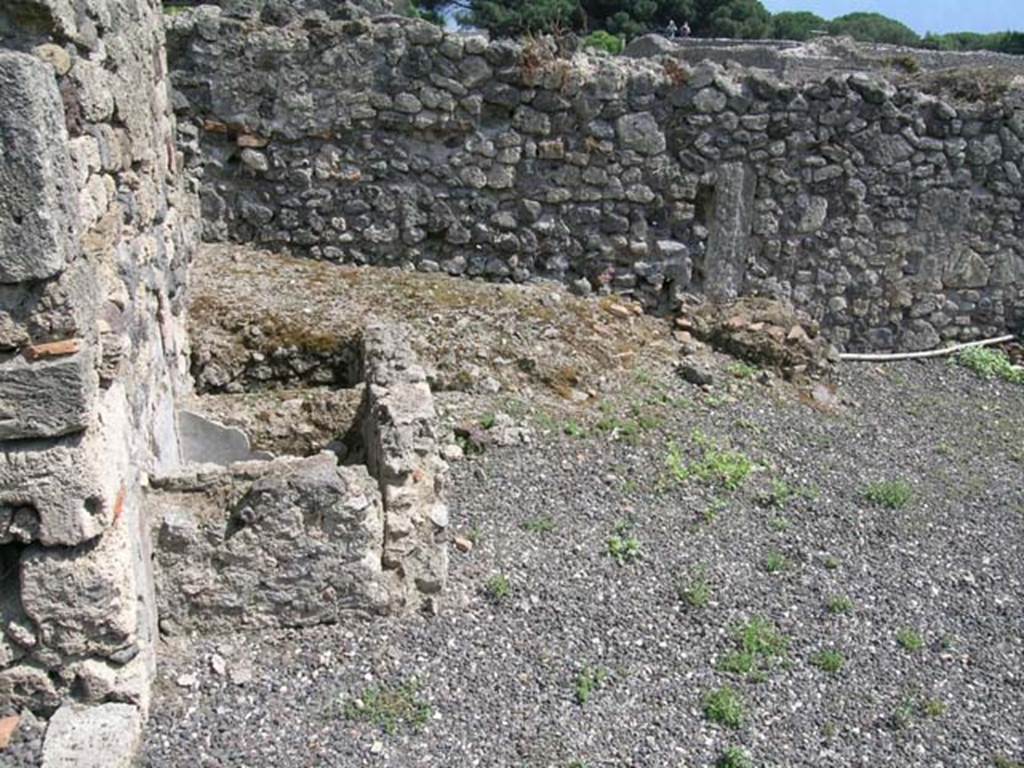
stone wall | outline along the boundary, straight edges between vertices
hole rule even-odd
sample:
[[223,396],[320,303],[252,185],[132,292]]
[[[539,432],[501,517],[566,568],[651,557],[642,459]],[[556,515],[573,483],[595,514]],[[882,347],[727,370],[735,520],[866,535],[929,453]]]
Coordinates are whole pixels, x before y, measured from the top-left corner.
[[0,3],[0,714],[26,707],[48,715],[70,697],[84,703],[125,702],[137,721],[146,706],[153,663],[155,620],[148,532],[140,511],[141,489],[149,472],[166,471],[180,460],[174,414],[174,398],[188,386],[183,294],[199,207],[181,181],[182,158],[175,146],[159,0],[18,0]]
[[181,144],[200,186],[206,239],[248,241],[335,261],[409,265],[467,276],[521,281],[540,276],[570,282],[580,291],[613,290],[633,295],[651,309],[669,309],[687,291],[723,299],[746,293],[786,297],[815,317],[833,341],[848,348],[925,348],[947,339],[975,338],[1019,326],[1024,316],[1022,230],[1024,102],[1012,89],[991,102],[959,103],[863,72],[792,84],[759,70],[659,57],[633,59],[558,53],[553,44],[485,40],[394,17],[345,22],[313,16],[277,27],[203,8],[173,19],[170,32],[176,109],[183,122]]

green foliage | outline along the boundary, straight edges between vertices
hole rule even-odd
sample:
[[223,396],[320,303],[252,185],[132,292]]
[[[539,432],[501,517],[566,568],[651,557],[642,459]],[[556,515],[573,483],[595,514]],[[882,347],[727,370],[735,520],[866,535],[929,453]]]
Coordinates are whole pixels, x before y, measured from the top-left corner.
[[827,650],[819,653],[812,657],[811,663],[823,671],[830,674],[836,674],[841,670],[845,663],[845,658],[841,652],[833,650]]
[[522,524],[522,529],[528,532],[543,534],[550,533],[555,530],[555,524],[551,517],[545,516],[532,519],[527,521]]
[[708,720],[733,729],[739,728],[742,724],[745,717],[745,710],[742,699],[738,693],[730,688],[726,687],[709,692],[704,699],[704,714]]
[[704,11],[697,20],[696,33],[702,36],[753,39],[766,38],[771,36],[772,26],[772,16],[759,0],[701,0],[700,5]]
[[584,39],[582,44],[584,48],[593,48],[606,51],[610,54],[615,55],[620,54],[624,48],[624,43],[622,38],[611,34],[603,30],[597,30],[589,35]]
[[409,0],[408,15],[413,18],[418,18],[443,27],[445,26],[445,20],[442,13],[437,8],[429,8],[419,0]]
[[[529,33],[547,32],[581,28],[584,18],[576,0],[472,0],[464,6],[460,3],[458,8],[466,8],[457,16],[461,23],[486,29],[496,36],[517,36]],[[424,5],[436,7],[447,3],[424,2]]]
[[728,747],[716,763],[716,768],[752,768],[753,764],[751,760],[745,751],[737,747]]
[[706,567],[702,566],[696,570],[688,579],[677,581],[676,590],[679,598],[692,608],[704,608],[710,601],[711,587],[708,580]]
[[766,557],[764,563],[765,570],[769,573],[777,573],[786,569],[788,562],[785,556],[781,553],[772,550]]
[[901,647],[909,652],[916,652],[920,650],[924,647],[924,643],[923,639],[919,633],[912,629],[902,629],[897,634],[897,641]]
[[641,557],[640,541],[634,537],[617,534],[608,539],[607,546],[607,552],[619,565],[623,565]]
[[1024,32],[1003,32],[984,34],[969,32],[950,33],[941,35],[929,34],[925,36],[921,42],[921,47],[935,50],[948,51],[979,51],[984,50],[1019,55],[1024,54]]
[[744,361],[735,361],[726,366],[726,371],[735,378],[742,379],[752,379],[760,372],[759,368]]
[[501,601],[509,595],[511,590],[511,586],[508,577],[503,574],[496,574],[489,578],[485,585],[485,590],[490,597],[496,601]]
[[850,612],[853,607],[852,601],[848,597],[842,596],[837,596],[830,599],[828,603],[828,611],[832,614],[845,614]]
[[788,646],[788,639],[779,633],[774,624],[756,616],[750,622],[737,628],[734,634],[734,639],[738,647],[736,651],[726,656],[720,664],[721,671],[747,676],[755,680],[764,680],[773,666],[785,656]]
[[1024,370],[1014,367],[1006,354],[999,350],[980,347],[974,347],[963,350],[955,359],[958,364],[969,369],[982,378],[987,380],[995,378],[1000,378],[1011,383],[1024,384]]
[[711,485],[715,485],[730,491],[738,490],[753,469],[753,464],[747,456],[737,451],[726,450],[715,444],[700,431],[696,429],[691,437],[702,453],[700,459],[688,465],[680,448],[674,443],[670,443],[666,460],[669,470],[676,480],[682,482],[692,477]]
[[900,480],[894,481],[883,481],[870,484],[864,491],[865,498],[871,503],[892,510],[903,508],[910,500],[912,496],[912,490],[907,482]]
[[417,730],[428,721],[433,711],[429,704],[416,698],[420,687],[416,680],[397,687],[368,687],[357,699],[347,703],[344,712],[346,719],[369,722],[383,729],[387,734],[394,734],[402,724]]
[[580,706],[585,705],[592,695],[595,690],[604,684],[608,676],[606,670],[599,668],[592,668],[587,666],[578,674],[575,683],[575,699]]
[[918,34],[901,22],[878,13],[856,12],[833,19],[828,25],[828,31],[834,35],[848,35],[860,41],[912,46],[920,42]]
[[813,13],[804,11],[796,12],[781,12],[773,15],[773,36],[777,39],[803,41],[809,40],[814,32],[827,31],[828,25],[827,20]]

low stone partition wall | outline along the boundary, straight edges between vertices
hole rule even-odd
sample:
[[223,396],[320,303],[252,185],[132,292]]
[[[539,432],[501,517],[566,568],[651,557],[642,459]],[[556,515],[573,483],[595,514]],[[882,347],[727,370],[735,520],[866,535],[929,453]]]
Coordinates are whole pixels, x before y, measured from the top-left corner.
[[341,467],[330,453],[313,457],[239,463],[222,469],[185,472],[156,482],[148,498],[156,545],[156,584],[161,631],[171,635],[189,631],[228,633],[233,630],[334,623],[354,612],[380,613],[390,605],[383,565],[384,515],[380,491],[364,467]]
[[437,416],[423,370],[416,364],[402,329],[378,325],[365,330],[362,367],[368,372],[362,405],[353,425],[338,425],[338,432],[352,435],[343,466],[334,452],[326,451],[314,456],[235,462],[227,466],[193,465],[153,481],[146,504],[155,542],[156,591],[162,632],[215,632],[332,623],[375,614],[435,609],[448,572],[444,533],[449,519],[442,498],[447,466],[439,454]]
[[176,110],[184,124],[180,143],[201,188],[205,238],[256,243],[334,261],[404,266],[496,280],[556,279],[582,292],[611,290],[629,294],[653,310],[671,310],[682,293],[702,294],[717,300],[757,294],[790,300],[816,320],[841,348],[918,349],[1018,328],[1024,318],[1022,203],[1024,196],[1024,98],[1011,84],[969,103],[912,80],[889,81],[875,72],[827,72],[809,80],[786,82],[762,70],[661,55],[633,58],[559,51],[552,41],[492,41],[393,16],[342,22],[313,14],[278,27],[203,7],[169,21]]

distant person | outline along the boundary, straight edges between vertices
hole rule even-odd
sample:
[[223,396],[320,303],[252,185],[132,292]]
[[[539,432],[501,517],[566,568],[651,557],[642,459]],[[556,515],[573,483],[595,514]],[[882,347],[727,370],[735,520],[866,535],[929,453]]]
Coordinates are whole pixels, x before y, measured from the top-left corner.
[[685,38],[689,37],[691,34],[691,30],[688,22],[684,22],[682,29],[681,36]]
[[674,20],[670,20],[666,28],[666,37],[670,39],[676,38],[678,33],[678,28]]

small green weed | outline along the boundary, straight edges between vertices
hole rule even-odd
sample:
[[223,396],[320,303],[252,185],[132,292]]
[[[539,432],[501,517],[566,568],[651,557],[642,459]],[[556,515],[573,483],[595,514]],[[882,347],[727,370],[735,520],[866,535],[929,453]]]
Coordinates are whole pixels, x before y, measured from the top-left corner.
[[1014,760],[1001,755],[995,755],[993,758],[993,764],[994,768],[1024,768],[1024,762]]
[[711,594],[711,588],[707,576],[707,570],[706,566],[700,566],[688,579],[678,581],[676,587],[679,598],[692,608],[705,608],[709,602]]
[[819,653],[812,657],[811,663],[823,671],[830,674],[836,674],[843,668],[845,661],[843,654],[838,651],[832,650],[827,650]]
[[640,541],[633,536],[627,537],[616,535],[608,539],[607,546],[607,552],[619,565],[623,565],[641,557]]
[[835,615],[849,613],[853,607],[852,601],[847,596],[836,596],[829,599],[827,606],[828,612]]
[[896,637],[899,644],[903,649],[909,652],[916,652],[921,650],[924,646],[924,642],[922,637],[917,631],[908,628],[898,631]]
[[715,444],[700,431],[696,429],[692,436],[693,441],[701,451],[701,457],[688,465],[680,448],[675,443],[670,443],[666,463],[671,473],[677,481],[681,482],[691,478],[732,491],[736,490],[741,486],[753,469],[753,463],[745,454],[731,450],[726,450]]
[[702,514],[703,521],[710,524],[717,518],[718,514],[726,508],[727,504],[723,499],[715,498],[709,504]]
[[1014,367],[1007,355],[1000,350],[981,347],[975,347],[964,350],[957,355],[956,362],[960,365],[967,368],[980,377],[987,380],[997,378],[1016,384],[1024,384],[1024,370]]
[[836,556],[829,555],[825,557],[823,563],[826,569],[831,570],[837,570],[841,565],[841,560]]
[[760,372],[760,368],[743,361],[735,361],[726,366],[726,371],[735,378],[740,379],[751,379],[757,376]]
[[489,430],[493,428],[497,421],[497,417],[495,413],[488,413],[483,416],[480,420],[480,426],[485,430]]
[[522,525],[523,530],[532,533],[544,534],[553,532],[555,529],[555,524],[551,517],[547,516],[543,516],[526,521]]
[[753,764],[750,758],[745,751],[737,747],[728,747],[716,763],[716,768],[752,768]]
[[591,697],[595,690],[602,686],[608,677],[607,671],[600,667],[594,668],[588,666],[583,668],[577,676],[575,683],[575,698],[578,704],[584,706]]
[[772,550],[765,558],[764,565],[765,570],[769,573],[777,573],[785,570],[788,566],[787,558],[781,553]]
[[347,719],[368,722],[382,728],[387,734],[394,734],[400,726],[405,725],[417,730],[427,722],[433,713],[430,704],[417,698],[419,685],[415,680],[397,687],[369,687],[356,699],[348,702],[345,707],[344,714]]
[[562,427],[562,431],[568,436],[576,438],[581,438],[585,437],[586,433],[585,429],[580,424],[574,420],[567,420]]
[[865,498],[871,503],[892,510],[896,510],[905,507],[912,497],[912,489],[905,481],[898,480],[894,481],[884,481],[871,484],[864,491]]
[[947,705],[942,700],[935,698],[925,700],[921,704],[921,710],[923,715],[927,717],[934,718],[940,717],[946,713],[948,709]]
[[738,693],[731,688],[726,687],[709,692],[704,699],[704,713],[706,718],[715,723],[734,729],[740,728],[745,717],[745,709],[742,699]]
[[495,574],[489,578],[485,584],[485,591],[495,602],[499,602],[505,599],[511,593],[511,586],[510,581],[506,575],[502,574]]
[[763,501],[767,506],[782,508],[786,506],[796,495],[796,491],[792,488],[783,480],[776,478],[771,481],[771,487],[769,492],[764,496]]
[[747,676],[757,681],[764,680],[771,668],[785,657],[788,646],[788,639],[781,635],[772,623],[756,616],[746,624],[737,628],[734,633],[734,639],[739,649],[723,658],[720,667],[723,671]]

